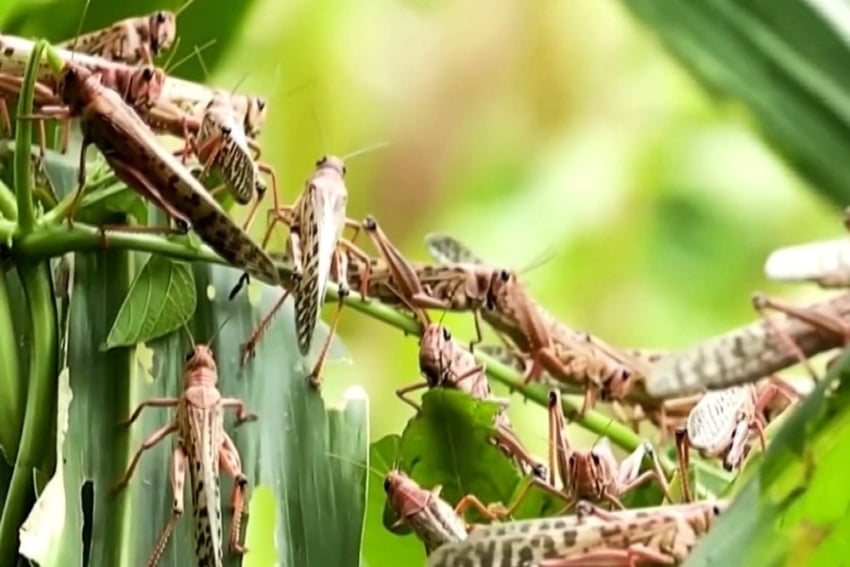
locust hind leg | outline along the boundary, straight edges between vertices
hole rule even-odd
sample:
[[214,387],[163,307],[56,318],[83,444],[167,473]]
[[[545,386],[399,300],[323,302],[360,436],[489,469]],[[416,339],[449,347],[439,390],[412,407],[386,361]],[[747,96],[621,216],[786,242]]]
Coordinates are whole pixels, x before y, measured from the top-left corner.
[[692,502],[692,496],[690,490],[688,474],[689,474],[689,441],[686,429],[678,429],[675,434],[675,441],[679,464],[680,480],[682,487],[683,498],[686,503]]
[[241,537],[241,526],[245,505],[245,494],[248,480],[242,470],[241,460],[237,448],[228,434],[223,431],[223,443],[219,450],[219,459],[220,467],[234,479],[231,497],[231,502],[233,509],[233,520],[231,525],[230,546],[234,552],[243,554],[249,550],[240,543]]
[[182,445],[177,445],[174,449],[172,455],[172,464],[170,472],[173,497],[172,510],[171,516],[164,527],[152,551],[146,566],[151,567],[157,566],[176,525],[183,513],[184,509],[184,501],[185,467],[186,455]]

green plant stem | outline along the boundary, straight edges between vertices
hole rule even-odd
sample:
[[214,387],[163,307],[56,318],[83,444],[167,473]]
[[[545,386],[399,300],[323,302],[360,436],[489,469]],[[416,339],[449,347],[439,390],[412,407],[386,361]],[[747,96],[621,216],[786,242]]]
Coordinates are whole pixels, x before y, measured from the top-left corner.
[[0,446],[8,461],[13,464],[17,455],[24,413],[24,396],[25,386],[20,372],[18,356],[17,340],[7,284],[7,276],[5,272],[0,271],[0,329],[7,330],[0,334]]
[[10,221],[17,221],[17,208],[15,196],[11,189],[0,180],[0,214],[6,219]]
[[[32,231],[34,224],[33,189],[30,151],[32,135],[32,120],[18,118],[15,144],[16,150],[13,164],[14,186],[17,205],[18,225],[20,232],[27,233]],[[38,41],[35,45],[29,59],[24,75],[17,108],[17,117],[31,116],[33,109],[33,97],[38,68],[42,55],[47,44],[43,41]]]
[[[18,530],[34,500],[33,481],[33,471],[42,467],[54,449],[51,444],[56,423],[58,334],[55,308],[50,282],[50,272],[45,262],[36,264],[24,263],[18,269],[27,298],[32,334],[32,345],[30,353],[30,366],[25,414],[20,447],[13,471],[9,490],[0,521],[0,564],[11,565],[15,563],[18,546]],[[52,471],[41,471],[48,474]]]

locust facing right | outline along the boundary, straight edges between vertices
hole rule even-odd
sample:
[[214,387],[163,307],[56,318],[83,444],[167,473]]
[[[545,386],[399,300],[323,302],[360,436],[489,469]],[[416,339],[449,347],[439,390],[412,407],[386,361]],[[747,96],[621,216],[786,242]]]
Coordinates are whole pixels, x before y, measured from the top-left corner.
[[716,519],[728,506],[727,500],[607,512],[583,501],[579,503],[577,516],[525,520],[478,527],[464,540],[445,544],[430,554],[427,567],[631,567],[655,565],[678,565],[684,562],[701,537],[708,532]]
[[133,65],[142,61],[149,62],[151,58],[170,48],[176,39],[176,16],[174,12],[160,10],[149,15],[132,17],[121,20],[106,28],[93,31],[60,43],[59,46],[114,61],[118,61]]

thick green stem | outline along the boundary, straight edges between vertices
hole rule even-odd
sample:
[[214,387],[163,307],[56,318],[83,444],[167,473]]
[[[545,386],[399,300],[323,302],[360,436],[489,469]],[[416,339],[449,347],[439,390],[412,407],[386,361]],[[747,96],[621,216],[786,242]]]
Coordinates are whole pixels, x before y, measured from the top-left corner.
[[32,120],[19,118],[30,116],[33,111],[33,96],[39,63],[47,43],[39,40],[35,45],[30,57],[24,76],[19,98],[17,112],[18,119],[15,145],[16,149],[13,168],[19,230],[24,234],[32,231],[34,224],[33,189],[31,166],[31,158]]
[[9,463],[14,463],[18,450],[24,413],[24,394],[25,389],[24,378],[20,373],[18,355],[17,340],[6,280],[7,276],[5,272],[0,271],[0,329],[4,329],[0,336],[0,446]]
[[[18,530],[34,500],[33,471],[42,467],[54,450],[50,440],[54,438],[56,420],[57,386],[58,371],[57,367],[58,335],[56,313],[50,282],[50,273],[46,263],[22,263],[18,268],[28,304],[32,334],[26,408],[20,446],[0,523],[0,564],[13,566],[16,562],[18,546]],[[41,471],[47,476],[53,471]]]

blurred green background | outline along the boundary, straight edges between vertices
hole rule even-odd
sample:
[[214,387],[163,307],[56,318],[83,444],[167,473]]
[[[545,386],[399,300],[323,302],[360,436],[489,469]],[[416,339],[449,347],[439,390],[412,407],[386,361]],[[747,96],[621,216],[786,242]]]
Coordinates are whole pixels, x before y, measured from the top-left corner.
[[[756,289],[803,301],[822,293],[808,286],[795,287],[766,282],[762,274],[763,261],[774,247],[841,234],[839,207],[813,191],[755,133],[751,116],[740,104],[712,97],[664,49],[657,37],[628,10],[643,3],[596,0],[521,2],[378,0],[256,1],[195,0],[179,17],[180,55],[214,38],[217,42],[203,53],[209,76],[195,59],[180,66],[174,74],[268,98],[268,119],[261,138],[264,159],[276,168],[280,193],[286,202],[294,200],[317,157],[325,153],[344,154],[383,140],[391,147],[354,158],[348,165],[349,215],[358,219],[373,213],[399,248],[413,260],[428,259],[421,239],[428,230],[452,233],[489,261],[520,270],[536,298],[563,320],[623,347],[677,348],[754,319],[749,296]],[[349,310],[339,330],[355,360],[327,367],[324,395],[333,401],[350,385],[362,384],[371,396],[373,440],[402,429],[412,411],[395,397],[393,390],[417,380],[416,341]],[[83,2],[13,1],[0,5],[0,28],[5,32],[57,40],[72,36],[79,25]],[[369,566],[391,565],[421,553],[415,541],[384,534],[370,517],[365,551]],[[178,6],[164,2],[93,0],[81,28],[86,31],[125,17]],[[537,453],[545,454],[544,410],[515,398],[510,414],[520,434]],[[446,319],[457,337],[472,336],[470,317],[450,316]]]

